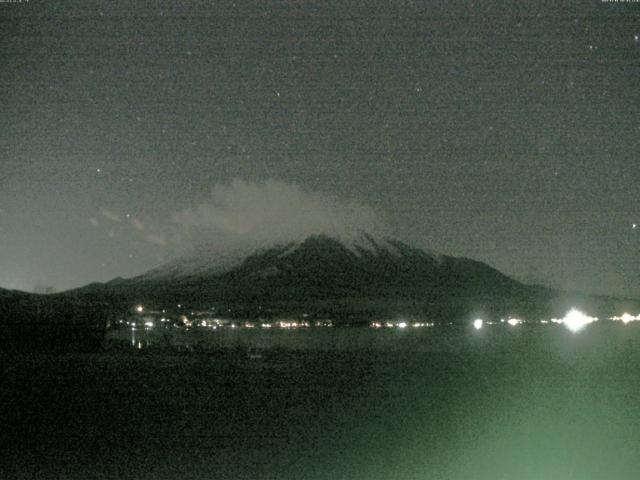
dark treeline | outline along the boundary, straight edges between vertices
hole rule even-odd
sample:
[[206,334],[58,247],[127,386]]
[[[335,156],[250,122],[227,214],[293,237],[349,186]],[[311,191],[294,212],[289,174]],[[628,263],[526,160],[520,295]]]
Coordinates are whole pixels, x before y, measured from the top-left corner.
[[11,292],[3,291],[0,295],[0,349],[5,352],[18,351],[95,351],[101,349],[104,339],[107,325],[114,315],[113,308],[105,303],[81,301],[72,297],[57,295],[36,295],[19,292]]

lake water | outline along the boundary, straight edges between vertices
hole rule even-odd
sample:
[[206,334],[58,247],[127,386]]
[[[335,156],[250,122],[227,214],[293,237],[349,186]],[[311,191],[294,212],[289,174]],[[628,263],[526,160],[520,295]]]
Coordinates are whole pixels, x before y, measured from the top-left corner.
[[[637,448],[640,443],[640,324],[598,323],[575,334],[558,325],[483,328],[439,327],[416,329],[333,328],[286,330],[229,330],[210,332],[175,332],[186,337],[164,339],[160,331],[144,331],[132,341],[130,330],[111,335],[111,349],[101,354],[31,355],[2,356],[2,449],[0,467],[4,478],[275,479],[636,479],[640,466]],[[198,347],[178,349],[180,342]]]

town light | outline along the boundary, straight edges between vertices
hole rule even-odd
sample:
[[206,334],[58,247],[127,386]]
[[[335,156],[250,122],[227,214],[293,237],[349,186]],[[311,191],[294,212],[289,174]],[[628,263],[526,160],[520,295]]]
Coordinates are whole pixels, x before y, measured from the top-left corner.
[[576,309],[571,309],[565,316],[562,320],[562,322],[567,328],[573,332],[576,332],[582,329],[587,325],[597,320],[596,318],[587,315],[583,313]]

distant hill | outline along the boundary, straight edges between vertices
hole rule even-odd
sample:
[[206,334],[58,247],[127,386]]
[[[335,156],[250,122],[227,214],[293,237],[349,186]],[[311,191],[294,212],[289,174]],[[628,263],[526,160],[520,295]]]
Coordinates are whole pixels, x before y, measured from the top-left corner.
[[80,298],[66,295],[41,295],[0,289],[0,351],[41,350],[51,351],[72,350],[95,350],[100,348],[107,323],[113,316],[113,306],[89,297]]

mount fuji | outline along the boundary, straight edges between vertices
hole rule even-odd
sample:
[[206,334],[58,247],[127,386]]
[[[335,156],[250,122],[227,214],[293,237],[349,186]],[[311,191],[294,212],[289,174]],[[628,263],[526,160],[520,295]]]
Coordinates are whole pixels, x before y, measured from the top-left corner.
[[243,252],[223,255],[214,248],[202,247],[195,254],[183,257],[131,279],[116,279],[104,284],[92,284],[68,293],[78,296],[88,296],[112,303],[130,305],[134,302],[172,307],[178,304],[187,304],[190,308],[223,310],[234,315],[250,317],[305,313],[309,315],[364,319],[401,314],[426,316],[436,319],[455,319],[474,314],[493,316],[516,314],[534,316],[547,314],[558,293],[545,287],[526,285],[479,261],[436,254],[413,247],[397,239],[376,237],[362,232],[357,236],[348,238],[317,234],[301,240]]

